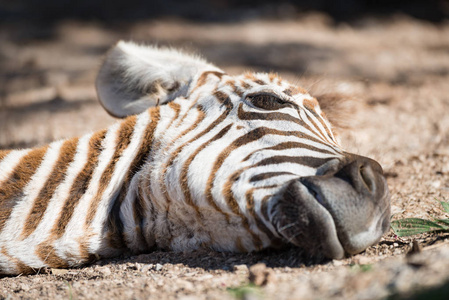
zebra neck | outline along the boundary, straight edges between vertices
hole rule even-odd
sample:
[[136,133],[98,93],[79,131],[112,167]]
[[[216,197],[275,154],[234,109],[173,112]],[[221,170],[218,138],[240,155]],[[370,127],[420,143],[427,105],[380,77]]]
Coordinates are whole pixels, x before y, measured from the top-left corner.
[[133,243],[134,239],[129,239],[131,227],[134,232],[139,231],[139,227],[142,223],[141,216],[143,213],[138,190],[139,175],[142,167],[147,161],[154,141],[154,134],[159,118],[159,109],[155,108],[136,116],[129,117],[120,123],[118,129],[110,128],[111,131],[116,130],[116,143],[113,154],[108,165],[109,171],[106,169],[103,173],[105,179],[102,185],[103,189],[102,193],[102,197],[105,201],[104,205],[99,205],[97,213],[99,217],[98,222],[93,222],[93,227],[98,226],[94,232],[100,237],[105,237],[97,248],[102,249],[99,254],[108,256],[113,249],[131,249],[134,253],[144,249],[137,245],[144,244],[143,248],[147,248],[144,240],[139,232],[133,234],[138,236],[138,244]]
[[126,195],[131,195],[131,183],[135,174],[139,171],[147,156],[151,152],[154,130],[157,123],[158,109],[154,109],[137,116],[130,117],[104,130],[78,138],[55,142],[42,148],[0,152],[0,250],[15,257],[19,260],[34,261],[36,266],[42,266],[48,262],[61,267],[78,265],[90,261],[93,255],[104,255],[108,256],[123,250],[115,241],[122,227],[119,216],[115,211],[122,203]]

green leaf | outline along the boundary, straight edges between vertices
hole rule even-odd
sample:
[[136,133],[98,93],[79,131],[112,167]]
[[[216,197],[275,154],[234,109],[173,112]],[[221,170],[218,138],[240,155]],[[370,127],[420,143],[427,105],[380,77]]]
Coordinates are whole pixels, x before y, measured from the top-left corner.
[[259,287],[252,283],[251,283],[232,288],[227,288],[227,290],[234,298],[239,299],[244,299],[248,298],[252,295],[258,297],[255,299],[262,297],[263,295],[262,291],[261,291],[260,287]]
[[449,219],[435,219],[435,221],[437,221],[439,223],[443,223],[442,226],[449,225]]
[[372,270],[373,269],[373,265],[371,264],[351,264],[350,266],[351,270],[363,272],[367,272]]
[[396,220],[391,222],[391,226],[396,235],[400,237],[413,235],[423,233],[437,231],[448,230],[449,227],[433,222],[433,221],[416,218],[405,218],[407,219]]
[[447,214],[448,212],[449,214],[449,202],[441,201],[440,202],[443,207],[443,208]]

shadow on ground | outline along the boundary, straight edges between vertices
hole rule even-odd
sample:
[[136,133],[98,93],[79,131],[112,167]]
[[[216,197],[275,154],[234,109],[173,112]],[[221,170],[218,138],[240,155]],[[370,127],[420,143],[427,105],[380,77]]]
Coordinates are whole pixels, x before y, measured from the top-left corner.
[[148,264],[182,264],[194,268],[200,268],[206,270],[217,270],[219,269],[227,271],[232,270],[234,265],[253,265],[257,263],[263,263],[269,267],[276,268],[281,268],[285,267],[294,268],[322,264],[330,261],[322,257],[311,257],[304,254],[301,249],[292,246],[281,250],[277,250],[271,249],[258,252],[237,254],[233,253],[218,252],[209,250],[199,250],[188,253],[168,252],[158,250],[148,254],[143,254],[123,259],[102,260],[97,263],[103,265],[112,263],[117,264],[137,263]]

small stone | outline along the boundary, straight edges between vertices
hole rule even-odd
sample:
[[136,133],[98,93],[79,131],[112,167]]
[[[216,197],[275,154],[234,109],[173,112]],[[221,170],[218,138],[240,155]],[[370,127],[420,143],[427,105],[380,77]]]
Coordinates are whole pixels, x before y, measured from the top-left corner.
[[155,269],[157,271],[161,271],[163,267],[161,264],[156,264]]
[[336,266],[340,266],[344,265],[344,262],[343,261],[334,259],[332,262],[333,265]]
[[97,271],[101,273],[101,275],[102,275],[106,277],[111,275],[112,273],[109,267],[99,267],[101,268],[97,268]]
[[249,271],[247,266],[243,264],[241,265],[234,265],[233,268],[234,272],[244,273],[248,273]]
[[431,183],[432,187],[436,188],[437,189],[441,187],[441,181],[437,180],[438,181],[434,181]]
[[258,264],[251,266],[249,270],[249,281],[254,284],[258,286],[264,286],[268,284],[269,283],[274,282],[275,276],[275,275],[272,269],[265,267],[267,266],[263,263],[258,263]]
[[51,271],[52,274],[55,275],[63,275],[68,273],[70,271],[66,269],[58,269],[52,268]]
[[153,270],[154,265],[152,264],[143,264],[141,268],[140,269],[141,272],[145,273],[151,270],[152,268]]

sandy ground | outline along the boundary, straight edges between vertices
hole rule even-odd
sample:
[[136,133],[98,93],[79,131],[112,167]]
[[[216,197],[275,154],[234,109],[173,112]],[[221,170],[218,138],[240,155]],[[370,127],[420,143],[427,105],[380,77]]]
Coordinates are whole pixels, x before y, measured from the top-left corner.
[[[379,161],[385,169],[392,196],[393,219],[408,217],[447,217],[437,201],[449,201],[449,23],[433,24],[398,16],[386,20],[366,19],[350,24],[333,24],[324,15],[310,14],[296,21],[251,21],[240,23],[195,23],[178,20],[157,20],[107,25],[90,22],[63,21],[53,26],[32,26],[25,24],[12,24],[0,26],[0,148],[25,147],[44,144],[56,139],[75,136],[102,128],[114,122],[97,103],[93,83],[102,55],[117,39],[130,39],[179,47],[198,52],[231,73],[239,73],[244,70],[275,71],[310,90],[312,94],[337,92],[351,100],[345,104],[347,116],[343,121],[349,128],[339,130],[342,143],[348,151],[372,157]],[[41,270],[39,275],[0,278],[0,298],[133,299],[424,299],[444,299],[449,293],[449,249],[448,236],[441,234],[421,235],[408,238],[398,238],[390,231],[379,244],[368,249],[364,253],[339,261],[322,262],[308,261],[294,248],[250,254],[233,254],[204,251],[189,253],[156,252],[140,256],[100,262],[81,269],[59,270]],[[407,256],[413,241],[423,250]]]

